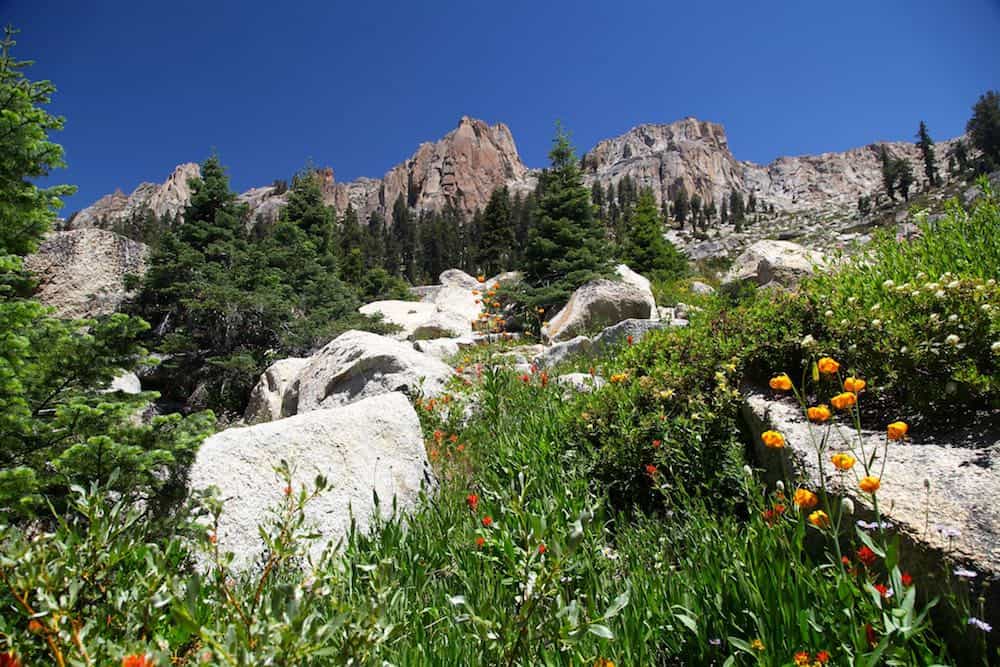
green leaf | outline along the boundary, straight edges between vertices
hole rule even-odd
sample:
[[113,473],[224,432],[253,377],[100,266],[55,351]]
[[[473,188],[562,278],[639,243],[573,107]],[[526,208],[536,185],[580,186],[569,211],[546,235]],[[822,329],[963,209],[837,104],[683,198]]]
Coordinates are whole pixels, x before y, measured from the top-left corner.
[[606,640],[610,640],[614,639],[614,635],[611,630],[607,626],[600,624],[591,624],[588,628],[588,632]]

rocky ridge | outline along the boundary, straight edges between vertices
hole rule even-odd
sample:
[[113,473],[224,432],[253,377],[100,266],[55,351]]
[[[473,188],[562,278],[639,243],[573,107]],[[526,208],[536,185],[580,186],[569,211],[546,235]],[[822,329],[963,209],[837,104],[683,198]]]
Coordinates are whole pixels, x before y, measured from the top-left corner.
[[[600,142],[581,158],[585,181],[606,187],[630,176],[640,187],[651,187],[659,203],[681,189],[720,204],[733,190],[773,205],[786,224],[779,229],[743,232],[755,238],[766,238],[769,232],[791,234],[812,222],[853,207],[859,196],[874,193],[881,187],[880,149],[884,145],[892,156],[908,160],[919,183],[923,171],[918,147],[908,142],[875,143],[841,152],[779,158],[766,165],[737,160],[730,150],[725,129],[719,124],[687,118],[668,124],[642,124],[619,136]],[[341,212],[351,205],[363,219],[376,212],[391,222],[393,204],[400,195],[415,211],[440,210],[451,202],[467,214],[485,206],[493,189],[505,185],[516,192],[529,192],[536,183],[538,172],[523,165],[510,129],[501,122],[493,125],[463,115],[456,128],[436,142],[423,142],[410,158],[387,171],[382,178],[361,178],[345,183],[336,182],[332,168],[321,170],[325,200]],[[190,163],[178,166],[162,185],[144,183],[127,196],[118,190],[70,217],[67,228],[104,227],[150,209],[158,215],[177,215],[191,197],[187,179],[198,174],[197,165]],[[239,195],[255,219],[273,220],[285,202],[285,195],[273,186],[262,186]],[[938,155],[945,156],[955,140],[937,143]],[[680,238],[682,247],[697,245]]]

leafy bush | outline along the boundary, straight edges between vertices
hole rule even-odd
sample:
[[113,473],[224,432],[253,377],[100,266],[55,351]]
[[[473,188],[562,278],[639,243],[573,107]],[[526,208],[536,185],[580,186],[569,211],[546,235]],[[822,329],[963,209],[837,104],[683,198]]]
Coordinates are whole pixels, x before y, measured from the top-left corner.
[[845,262],[835,273],[820,273],[801,287],[808,303],[805,324],[814,333],[819,348],[842,359],[851,368],[863,368],[878,389],[877,396],[886,404],[883,413],[903,411],[915,418],[961,417],[966,411],[1000,404],[1000,287],[996,282],[1000,256],[1000,209],[986,182],[981,183],[986,194],[968,212],[952,201],[944,218],[921,224],[918,237],[900,242],[892,236],[881,234],[862,256]]

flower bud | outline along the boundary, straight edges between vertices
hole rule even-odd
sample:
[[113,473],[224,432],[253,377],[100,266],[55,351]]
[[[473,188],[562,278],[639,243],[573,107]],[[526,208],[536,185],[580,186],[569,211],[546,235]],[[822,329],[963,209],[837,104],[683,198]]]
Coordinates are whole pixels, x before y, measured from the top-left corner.
[[850,497],[843,497],[841,504],[841,509],[843,514],[849,516],[854,514],[855,508],[853,501]]

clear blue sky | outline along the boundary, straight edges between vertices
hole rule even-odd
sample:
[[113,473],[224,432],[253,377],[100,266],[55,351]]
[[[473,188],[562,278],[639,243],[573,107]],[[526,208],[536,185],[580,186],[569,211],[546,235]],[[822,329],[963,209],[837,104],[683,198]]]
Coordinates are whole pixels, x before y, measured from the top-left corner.
[[690,115],[725,124],[735,157],[764,163],[780,155],[840,150],[882,139],[910,140],[922,118],[937,139],[959,135],[979,93],[1000,86],[1000,3],[996,0],[879,0],[824,2],[642,2],[456,1],[391,2],[296,0],[288,1],[0,0],[0,19],[20,27],[19,55],[38,61],[31,76],[52,79],[60,89],[51,108],[67,117],[67,129],[56,137],[65,146],[70,167],[59,175],[81,189],[68,203],[64,215],[119,187],[128,192],[143,180],[162,181],[176,163],[203,160],[215,147],[239,190],[289,176],[309,160],[334,167],[338,181],[379,175],[411,154],[419,142],[441,138],[464,114],[509,124],[526,164],[542,167],[557,118],[571,130],[579,153],[642,122],[667,122]]

